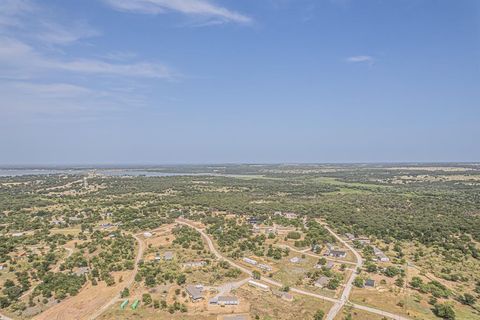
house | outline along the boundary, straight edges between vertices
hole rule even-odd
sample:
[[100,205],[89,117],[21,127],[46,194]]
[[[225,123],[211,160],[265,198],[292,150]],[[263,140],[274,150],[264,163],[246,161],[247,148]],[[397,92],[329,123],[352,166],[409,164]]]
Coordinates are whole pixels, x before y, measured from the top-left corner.
[[210,304],[215,304],[223,306],[230,305],[238,305],[239,303],[239,301],[237,297],[233,296],[220,296],[210,300]]
[[264,291],[268,291],[269,290],[269,286],[266,285],[255,281],[253,280],[249,280],[248,283],[250,286],[260,289]]
[[193,302],[197,302],[203,299],[204,299],[203,288],[203,286],[201,285],[187,285],[186,290],[186,291],[192,301]]
[[368,244],[370,244],[371,240],[370,242],[370,239],[363,238],[361,239],[357,239],[358,242],[363,245]]
[[353,241],[355,238],[355,236],[353,234],[349,233],[345,233],[345,235],[349,240]]
[[367,279],[365,282],[365,286],[370,287],[375,287],[375,281],[371,279]]
[[290,259],[290,262],[293,263],[297,263],[301,261],[301,258],[297,257],[294,257]]
[[326,243],[326,246],[329,251],[335,250],[333,249],[335,248],[333,244],[329,243]]
[[202,267],[206,265],[206,261],[190,261],[192,262],[187,262],[183,264],[183,267],[188,268],[188,267],[193,268]]
[[277,231],[275,227],[271,228],[267,228],[265,231],[265,234],[268,235],[273,234],[277,234]]
[[272,267],[268,265],[264,264],[258,264],[258,268],[259,268],[266,271],[272,271]]
[[323,288],[327,286],[330,280],[328,277],[322,276],[317,280],[316,279],[315,285],[316,287]]
[[330,256],[337,258],[345,258],[347,254],[345,251],[336,250],[332,250],[329,252],[329,256]]
[[143,235],[145,238],[149,238],[152,237],[153,234],[150,232],[144,232]]
[[54,219],[54,220],[51,221],[51,224],[56,225],[66,224],[65,223],[65,221],[59,219],[59,220]]
[[282,291],[274,289],[273,291],[272,289],[272,294],[284,300],[289,301],[293,301],[293,296],[287,292]]
[[377,257],[377,260],[383,262],[388,262],[390,261],[388,257],[378,248],[374,246],[373,249],[374,253]]
[[247,219],[248,223],[256,225],[259,221],[259,219],[255,217],[251,217]]
[[257,265],[257,261],[246,257],[244,257],[243,260],[245,262],[252,265]]
[[168,251],[164,253],[164,260],[166,261],[170,261],[172,260],[174,256],[173,252],[169,251]]
[[79,267],[77,271],[74,273],[78,276],[82,276],[88,274],[90,270],[88,267]]
[[383,253],[377,255],[377,260],[381,262],[388,262],[391,260]]
[[11,236],[14,237],[20,237],[24,235],[24,233],[23,232],[20,232],[16,233],[12,233]]
[[293,219],[297,218],[297,214],[292,212],[286,212],[282,215],[286,218],[289,219]]

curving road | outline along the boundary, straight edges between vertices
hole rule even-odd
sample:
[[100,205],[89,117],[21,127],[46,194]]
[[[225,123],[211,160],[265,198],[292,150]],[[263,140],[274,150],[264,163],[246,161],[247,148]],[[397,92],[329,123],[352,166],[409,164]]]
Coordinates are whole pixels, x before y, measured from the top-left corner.
[[[197,227],[190,222],[184,219],[177,219],[176,222],[180,224],[186,225],[193,228],[199,232],[206,241],[209,248],[212,253],[220,260],[226,261],[231,265],[239,269],[248,275],[252,276],[252,271],[240,265],[235,262],[224,257],[215,247],[210,237],[201,229]],[[310,292],[295,288],[290,288],[290,291],[295,292],[299,294],[310,296],[327,301],[334,303],[338,303],[338,300],[333,298]],[[260,277],[262,281],[274,286],[279,287],[283,287],[283,284],[272,279],[264,277]]]
[[[318,294],[295,288],[290,288],[290,291],[300,294],[316,298],[334,303],[334,305],[329,312],[326,319],[333,320],[348,300],[356,273],[353,272],[347,283],[340,299],[335,299]],[[209,235],[206,234],[203,229],[197,227],[189,220],[179,218],[175,220],[176,222],[193,228],[200,233],[205,240],[211,252],[220,260],[226,261],[231,265],[239,269],[243,272],[251,276],[253,272],[235,262],[224,257],[215,247]],[[354,308],[362,310],[376,314],[396,320],[410,320],[410,319],[402,316],[378,309],[356,304],[349,304]],[[322,223],[325,228],[337,239],[345,245],[354,254],[357,259],[356,266],[360,268],[363,264],[363,260],[359,253],[345,241],[341,238],[333,231],[329,227]],[[262,277],[261,280],[274,286],[280,287],[284,286],[282,284],[269,278]]]
[[[136,240],[139,246],[139,248],[135,261],[134,269],[131,276],[130,277],[125,283],[125,287],[130,288],[134,282],[135,276],[137,274],[138,270],[138,264],[142,257],[143,257],[143,253],[144,249],[142,240],[136,235],[132,235]],[[100,308],[92,315],[91,315],[89,319],[91,320],[95,319],[101,315],[104,312],[118,301],[119,296],[115,295],[110,301],[105,304]]]

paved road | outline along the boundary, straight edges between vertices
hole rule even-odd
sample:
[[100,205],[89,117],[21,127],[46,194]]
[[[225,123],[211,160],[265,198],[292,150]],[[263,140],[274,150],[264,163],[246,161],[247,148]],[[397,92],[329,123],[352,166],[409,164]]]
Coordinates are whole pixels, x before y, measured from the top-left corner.
[[[326,320],[334,320],[337,315],[343,307],[348,300],[353,286],[353,282],[357,274],[355,270],[351,275],[347,281],[339,301],[330,309],[325,319]],[[331,229],[323,223],[323,227],[354,254],[356,258],[356,267],[357,269],[361,268],[363,264],[363,260],[360,254],[351,246],[339,236]]]
[[[295,288],[291,288],[290,291],[300,294],[332,302],[334,305],[331,309],[326,319],[333,320],[338,313],[348,300],[352,288],[352,284],[356,274],[353,272],[347,283],[340,299],[336,299],[299,289]],[[203,229],[199,228],[189,221],[184,219],[176,219],[177,223],[189,226],[193,228],[199,232],[205,240],[210,250],[218,259],[226,261],[233,266],[250,275],[252,275],[252,271],[224,257],[215,247],[210,237],[205,233]],[[378,309],[356,304],[350,304],[355,308],[376,314],[396,320],[411,320],[408,318]],[[341,238],[327,226],[324,225],[329,232],[349,249],[353,252],[357,259],[356,266],[360,268],[363,264],[363,260],[359,253],[345,241]],[[282,284],[269,278],[261,277],[262,281],[277,287],[282,287]]]
[[[132,235],[136,240],[139,246],[139,248],[135,261],[134,269],[130,277],[125,283],[125,287],[130,288],[134,282],[135,276],[137,274],[138,270],[138,264],[141,259],[142,259],[144,250],[143,243],[141,239],[136,235]],[[118,301],[119,295],[115,295],[110,301],[105,304],[100,308],[92,315],[91,315],[89,319],[91,320],[95,319],[101,315],[104,312]]]
[[[208,246],[210,250],[218,259],[227,261],[231,265],[239,269],[243,272],[251,276],[252,276],[252,271],[240,265],[235,262],[224,257],[215,247],[210,237],[201,229],[197,227],[190,222],[184,219],[177,219],[176,222],[180,224],[186,225],[192,227],[198,231],[206,241]],[[333,298],[309,292],[299,289],[295,288],[291,288],[290,291],[324,300],[330,302],[335,303],[339,300]],[[283,284],[272,279],[264,277],[261,277],[261,281],[265,282],[271,285],[278,287],[283,287]]]

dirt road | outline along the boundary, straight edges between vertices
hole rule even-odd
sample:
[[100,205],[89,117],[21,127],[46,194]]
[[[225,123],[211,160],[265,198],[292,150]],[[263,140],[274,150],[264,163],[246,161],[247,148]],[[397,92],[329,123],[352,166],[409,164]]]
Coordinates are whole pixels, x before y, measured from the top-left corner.
[[[137,236],[139,235],[133,235],[133,236],[136,240],[139,246],[139,249],[136,256],[134,269],[131,275],[128,280],[124,283],[125,287],[130,288],[134,282],[135,276],[137,274],[138,270],[138,264],[141,259],[142,259],[143,255],[144,248],[143,245],[143,241]],[[95,319],[99,316],[118,301],[119,295],[118,293],[115,297],[114,297],[100,308],[92,315],[87,319],[91,320]]]

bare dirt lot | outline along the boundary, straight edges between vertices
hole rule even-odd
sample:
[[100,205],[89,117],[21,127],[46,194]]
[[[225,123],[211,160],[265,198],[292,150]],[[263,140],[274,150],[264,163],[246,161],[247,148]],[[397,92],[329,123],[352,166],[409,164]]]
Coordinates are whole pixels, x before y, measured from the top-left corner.
[[[59,320],[76,319],[89,319],[90,315],[92,314],[116,295],[117,295],[126,284],[117,282],[116,285],[109,287],[103,282],[95,286],[88,284],[78,295],[71,297],[52,307],[32,319],[38,320],[50,320],[55,319]],[[121,275],[125,279],[129,277],[132,272],[120,272],[114,273],[114,277],[117,281]]]

